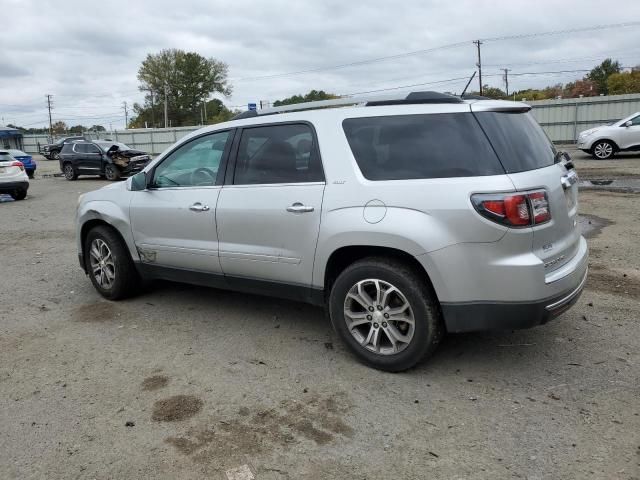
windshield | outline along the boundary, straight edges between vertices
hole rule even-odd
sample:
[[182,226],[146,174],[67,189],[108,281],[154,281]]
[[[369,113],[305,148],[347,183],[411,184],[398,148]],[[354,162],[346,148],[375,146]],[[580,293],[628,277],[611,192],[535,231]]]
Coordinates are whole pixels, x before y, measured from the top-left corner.
[[118,147],[118,149],[123,151],[126,150],[130,150],[131,148],[125,144],[124,143],[114,142],[95,142],[96,144],[106,152],[107,151],[114,145]]

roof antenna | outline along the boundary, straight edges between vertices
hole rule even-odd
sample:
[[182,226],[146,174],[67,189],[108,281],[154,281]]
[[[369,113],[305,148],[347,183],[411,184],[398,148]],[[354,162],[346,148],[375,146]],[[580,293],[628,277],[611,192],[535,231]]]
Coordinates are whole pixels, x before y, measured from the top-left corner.
[[468,81],[463,91],[460,96],[460,98],[464,98],[463,97],[472,81],[474,78],[477,72],[478,71],[474,71],[472,75]]

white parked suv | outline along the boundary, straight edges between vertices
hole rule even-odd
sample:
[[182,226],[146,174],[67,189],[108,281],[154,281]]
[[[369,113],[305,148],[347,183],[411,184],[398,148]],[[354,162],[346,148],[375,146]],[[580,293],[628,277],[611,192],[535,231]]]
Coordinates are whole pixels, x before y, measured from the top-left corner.
[[29,179],[24,167],[23,163],[15,159],[8,151],[0,150],[0,194],[8,194],[15,200],[22,200],[26,198],[29,185]]
[[580,132],[577,139],[577,147],[586,153],[590,153],[594,158],[602,160],[611,158],[618,152],[640,150],[640,111],[614,123],[600,126]]
[[577,176],[568,157],[556,151],[523,103],[483,100],[466,100],[432,92],[417,92],[403,98],[368,101],[338,99],[244,113],[240,119],[200,129],[175,144],[127,182],[110,185],[80,197],[77,213],[77,241],[80,264],[102,296],[116,300],[132,294],[144,279],[164,279],[305,301],[326,307],[335,330],[356,355],[368,365],[393,372],[409,368],[434,351],[444,333],[524,328],[542,324],[569,308],[578,298],[586,281],[588,252],[577,222]]

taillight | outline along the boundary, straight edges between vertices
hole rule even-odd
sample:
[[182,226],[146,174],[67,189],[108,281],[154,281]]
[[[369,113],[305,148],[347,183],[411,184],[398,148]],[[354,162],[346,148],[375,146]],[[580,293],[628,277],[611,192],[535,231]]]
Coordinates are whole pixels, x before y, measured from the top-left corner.
[[22,162],[18,161],[15,161],[11,163],[10,166],[19,167],[20,169],[20,170],[24,171],[24,166]]
[[547,196],[544,190],[530,192],[499,194],[476,194],[472,195],[471,199],[475,209],[483,216],[497,223],[512,227],[529,227],[547,222],[551,219],[551,215]]

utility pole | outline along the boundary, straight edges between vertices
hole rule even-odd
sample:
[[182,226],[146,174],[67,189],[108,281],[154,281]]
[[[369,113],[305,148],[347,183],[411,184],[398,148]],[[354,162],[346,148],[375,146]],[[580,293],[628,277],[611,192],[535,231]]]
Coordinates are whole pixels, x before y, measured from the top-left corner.
[[123,103],[123,107],[125,115],[125,129],[129,128],[128,127],[128,114],[127,103],[125,100]]
[[155,128],[155,114],[154,101],[154,97],[153,90],[151,89],[149,89],[151,100],[151,122],[152,128]]
[[164,87],[164,127],[168,129],[168,107],[167,103],[168,95],[168,87],[167,82],[165,82]]
[[52,115],[51,111],[52,107],[52,97],[51,93],[46,95],[47,100],[47,104],[49,119],[49,123],[50,143],[54,142],[53,141],[53,136],[52,119]]
[[484,43],[480,40],[473,41],[473,43],[477,45],[477,55],[478,59],[477,63],[478,71],[479,77],[478,75],[479,81],[479,93],[482,97],[483,93],[482,79],[481,60],[481,45]]
[[207,122],[207,102],[205,98],[204,105],[204,123],[206,126]]
[[508,73],[511,70],[509,69],[505,68],[503,69],[504,73],[504,79],[506,90],[506,95],[508,98],[509,92]]

